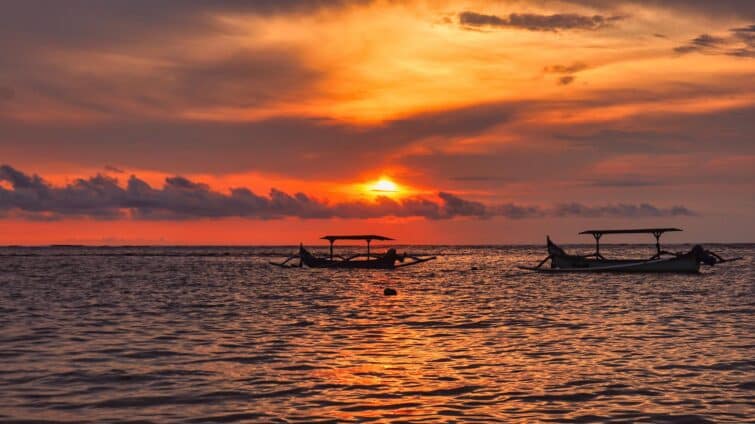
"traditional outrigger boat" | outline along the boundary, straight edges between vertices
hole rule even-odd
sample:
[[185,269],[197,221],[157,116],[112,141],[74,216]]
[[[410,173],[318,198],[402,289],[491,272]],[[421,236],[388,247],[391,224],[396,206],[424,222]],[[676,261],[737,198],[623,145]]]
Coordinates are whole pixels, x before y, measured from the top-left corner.
[[[690,251],[675,253],[662,250],[660,243],[660,236],[666,232],[683,231],[677,228],[648,228],[644,229],[588,230],[578,233],[592,235],[596,243],[595,253],[585,255],[574,255],[568,254],[547,237],[547,244],[548,256],[535,266],[519,266],[520,269],[542,272],[558,273],[567,272],[605,272],[698,273],[701,264],[712,266],[716,264],[738,260],[742,257],[725,259],[699,245],[695,245]],[[605,234],[641,234],[643,233],[653,234],[656,240],[656,253],[648,259],[606,259],[600,252],[600,239]],[[550,259],[550,268],[542,266]]]
[[[312,268],[348,268],[375,269],[392,269],[414,265],[431,260],[436,259],[436,256],[422,257],[404,253],[400,256],[394,248],[389,248],[383,255],[370,253],[370,245],[373,240],[386,241],[395,240],[391,238],[377,235],[328,235],[321,238],[329,241],[329,257],[316,257],[301,245],[298,253],[289,257],[281,263],[269,262],[273,265],[283,267],[301,267],[306,266]],[[367,248],[366,254],[362,253],[346,257],[334,254],[334,244],[335,240],[366,240]],[[298,258],[298,265],[287,265],[287,263]]]

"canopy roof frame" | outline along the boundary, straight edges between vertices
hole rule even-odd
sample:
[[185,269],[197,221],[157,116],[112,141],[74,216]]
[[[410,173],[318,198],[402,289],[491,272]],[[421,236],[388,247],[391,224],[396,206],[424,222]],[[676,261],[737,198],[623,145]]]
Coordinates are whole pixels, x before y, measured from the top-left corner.
[[653,234],[657,233],[661,234],[667,232],[683,231],[681,229],[670,227],[665,228],[653,228],[631,229],[610,229],[588,230],[583,231],[577,234],[593,234],[591,235],[600,234],[644,234],[642,233]]
[[376,240],[385,241],[394,240],[393,238],[377,235],[327,235],[320,238],[329,241],[329,248],[330,260],[334,259],[333,247],[335,240],[362,240],[366,241],[367,245],[367,257],[369,260],[370,254],[370,245],[372,240]]
[[618,229],[596,230],[586,230],[579,233],[580,235],[585,234],[590,234],[595,238],[596,244],[596,250],[594,255],[598,258],[604,259],[600,253],[599,249],[600,247],[599,241],[603,234],[652,234],[656,240],[656,247],[657,253],[652,258],[659,258],[663,252],[660,243],[660,238],[663,233],[670,232],[682,231],[681,229],[672,227],[666,227],[664,228],[653,228],[631,229]]

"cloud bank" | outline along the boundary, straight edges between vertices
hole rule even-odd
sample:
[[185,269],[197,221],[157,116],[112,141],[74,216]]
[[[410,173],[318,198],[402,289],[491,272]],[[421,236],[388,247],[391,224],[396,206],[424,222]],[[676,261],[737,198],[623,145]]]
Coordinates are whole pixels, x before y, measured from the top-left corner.
[[439,192],[436,199],[418,197],[396,200],[382,196],[373,201],[353,201],[330,203],[302,193],[289,194],[273,188],[267,196],[257,195],[247,188],[234,188],[225,193],[211,189],[208,185],[179,176],[166,178],[163,188],[155,188],[132,174],[125,186],[121,186],[116,178],[100,175],[78,179],[62,187],[53,186],[38,175],[30,175],[4,164],[0,171],[0,215],[5,217],[54,220],[69,217],[85,217],[95,219],[171,220],[238,217],[254,219],[278,219],[290,217],[305,219],[320,219],[337,218],[360,219],[387,217],[418,217],[434,220],[467,217],[482,219],[494,217],[506,217],[512,219],[550,217],[654,217],[695,215],[692,211],[682,206],[661,208],[648,204],[633,205],[629,204],[590,206],[577,203],[556,205],[551,208],[517,205],[512,203],[491,205],[464,199],[448,192]]

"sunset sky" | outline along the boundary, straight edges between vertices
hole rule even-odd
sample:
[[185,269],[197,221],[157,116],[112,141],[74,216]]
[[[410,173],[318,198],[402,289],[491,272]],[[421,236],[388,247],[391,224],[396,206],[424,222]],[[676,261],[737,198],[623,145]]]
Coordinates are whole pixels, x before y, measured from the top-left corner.
[[[686,232],[667,235],[668,242],[755,241],[755,1],[599,1],[595,0],[541,1],[150,1],[23,1],[3,3],[0,29],[0,244],[314,244],[325,233],[378,233],[409,243],[541,243],[547,233],[561,242],[588,241],[575,234],[590,227],[679,226]],[[641,237],[614,241],[650,241]]]

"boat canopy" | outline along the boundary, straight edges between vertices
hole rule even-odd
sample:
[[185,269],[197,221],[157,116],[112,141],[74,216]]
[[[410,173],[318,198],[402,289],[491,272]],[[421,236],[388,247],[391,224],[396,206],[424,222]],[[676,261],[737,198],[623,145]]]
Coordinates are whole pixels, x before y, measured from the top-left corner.
[[320,238],[330,241],[331,243],[336,240],[364,240],[368,241],[377,240],[395,240],[388,237],[377,235],[327,235]]
[[579,233],[580,234],[590,234],[595,238],[596,244],[596,250],[594,256],[599,259],[604,259],[600,252],[600,238],[605,234],[640,234],[644,233],[651,234],[655,237],[657,254],[652,259],[659,258],[663,252],[660,243],[660,238],[663,233],[667,232],[682,231],[681,229],[670,227],[667,228],[654,228],[632,229],[619,229],[597,230],[586,230]]
[[642,229],[618,229],[596,230],[586,230],[579,233],[580,234],[592,234],[593,236],[605,234],[637,234],[641,233],[656,234],[661,234],[666,232],[681,231],[681,229],[675,228],[644,228]]
[[336,240],[362,240],[366,241],[367,245],[367,257],[370,258],[370,244],[372,240],[395,240],[388,237],[377,235],[327,235],[320,238],[329,241],[330,247],[330,258],[332,261],[334,257],[333,252],[333,245]]

